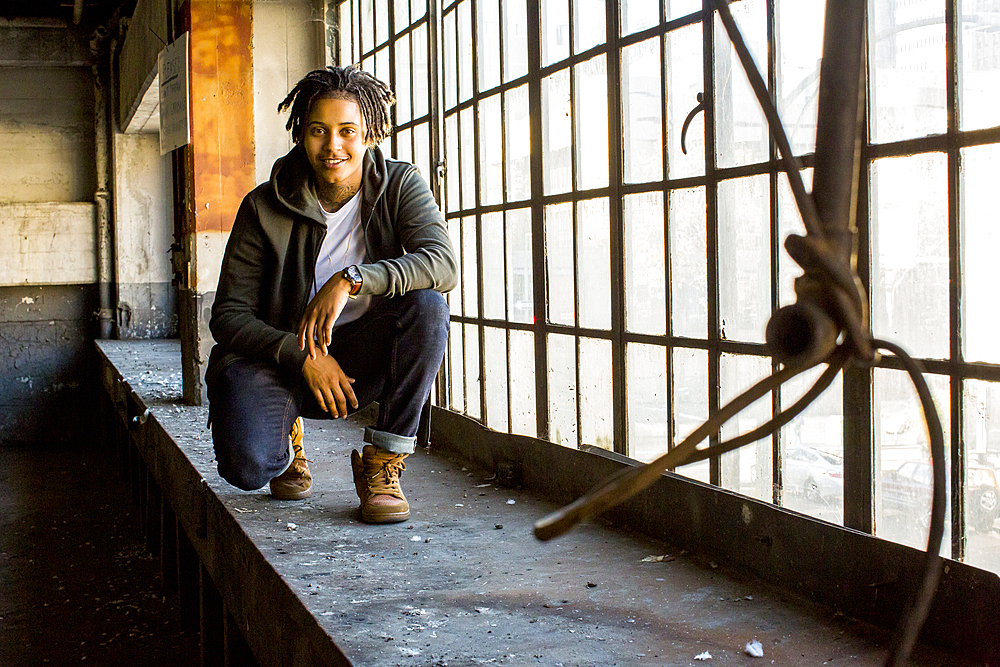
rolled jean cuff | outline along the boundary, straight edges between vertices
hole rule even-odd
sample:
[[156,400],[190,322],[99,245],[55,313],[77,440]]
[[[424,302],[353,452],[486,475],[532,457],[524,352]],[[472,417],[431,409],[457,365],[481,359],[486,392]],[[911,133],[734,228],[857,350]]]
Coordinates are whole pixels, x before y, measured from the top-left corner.
[[387,432],[365,427],[364,442],[372,444],[387,451],[397,454],[412,454],[415,450],[416,436],[402,436]]

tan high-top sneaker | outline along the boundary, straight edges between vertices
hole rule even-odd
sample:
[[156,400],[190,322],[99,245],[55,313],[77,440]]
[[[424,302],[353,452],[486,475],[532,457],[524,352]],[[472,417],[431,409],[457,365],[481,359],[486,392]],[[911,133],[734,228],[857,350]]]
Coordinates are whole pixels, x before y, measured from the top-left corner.
[[409,518],[409,506],[399,484],[400,475],[405,469],[406,454],[396,454],[367,443],[360,454],[356,450],[352,451],[351,461],[356,490],[360,499],[362,520],[367,523],[389,523],[405,521]]
[[289,437],[291,462],[288,468],[282,473],[270,481],[270,492],[273,497],[283,500],[296,500],[303,499],[311,495],[312,478],[304,452],[303,442],[303,423],[301,418],[297,418],[293,424]]

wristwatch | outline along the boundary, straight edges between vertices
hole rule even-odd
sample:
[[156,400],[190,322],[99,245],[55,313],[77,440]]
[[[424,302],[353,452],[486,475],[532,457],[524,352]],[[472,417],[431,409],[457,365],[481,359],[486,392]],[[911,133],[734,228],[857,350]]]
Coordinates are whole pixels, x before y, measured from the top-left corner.
[[349,296],[352,298],[356,298],[361,289],[363,280],[361,273],[356,265],[352,265],[347,267],[343,270],[342,275],[351,285]]

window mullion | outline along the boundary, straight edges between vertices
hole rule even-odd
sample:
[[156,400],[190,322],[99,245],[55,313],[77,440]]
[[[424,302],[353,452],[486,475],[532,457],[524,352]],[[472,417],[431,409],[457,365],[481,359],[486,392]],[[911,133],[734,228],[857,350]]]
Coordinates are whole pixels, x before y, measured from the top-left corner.
[[[705,97],[704,123],[705,143],[706,189],[707,305],[708,333],[708,414],[718,413],[720,405],[720,353],[719,292],[718,257],[717,180],[715,127],[716,123],[714,5],[713,0],[705,0],[703,4],[703,69]],[[709,459],[709,482],[717,487],[721,485],[720,457],[716,455]],[[719,442],[718,434],[709,437],[711,446]]]

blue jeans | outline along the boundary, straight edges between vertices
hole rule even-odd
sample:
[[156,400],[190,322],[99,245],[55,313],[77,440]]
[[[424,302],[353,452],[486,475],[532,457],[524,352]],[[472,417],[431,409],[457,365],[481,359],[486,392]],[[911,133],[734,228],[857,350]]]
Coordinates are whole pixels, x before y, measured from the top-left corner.
[[[431,290],[416,290],[397,297],[381,299],[359,319],[335,329],[329,351],[347,376],[356,379],[352,387],[361,409],[377,399],[380,410],[375,429],[366,429],[365,441],[397,453],[413,453],[420,416],[445,353],[449,329],[449,308],[442,294]],[[213,438],[219,474],[232,485],[248,491],[261,488],[284,470],[288,462],[288,435],[295,419],[300,416],[313,419],[330,418],[319,406],[300,373],[289,372],[272,361],[239,358],[218,372],[215,380],[208,388]]]

